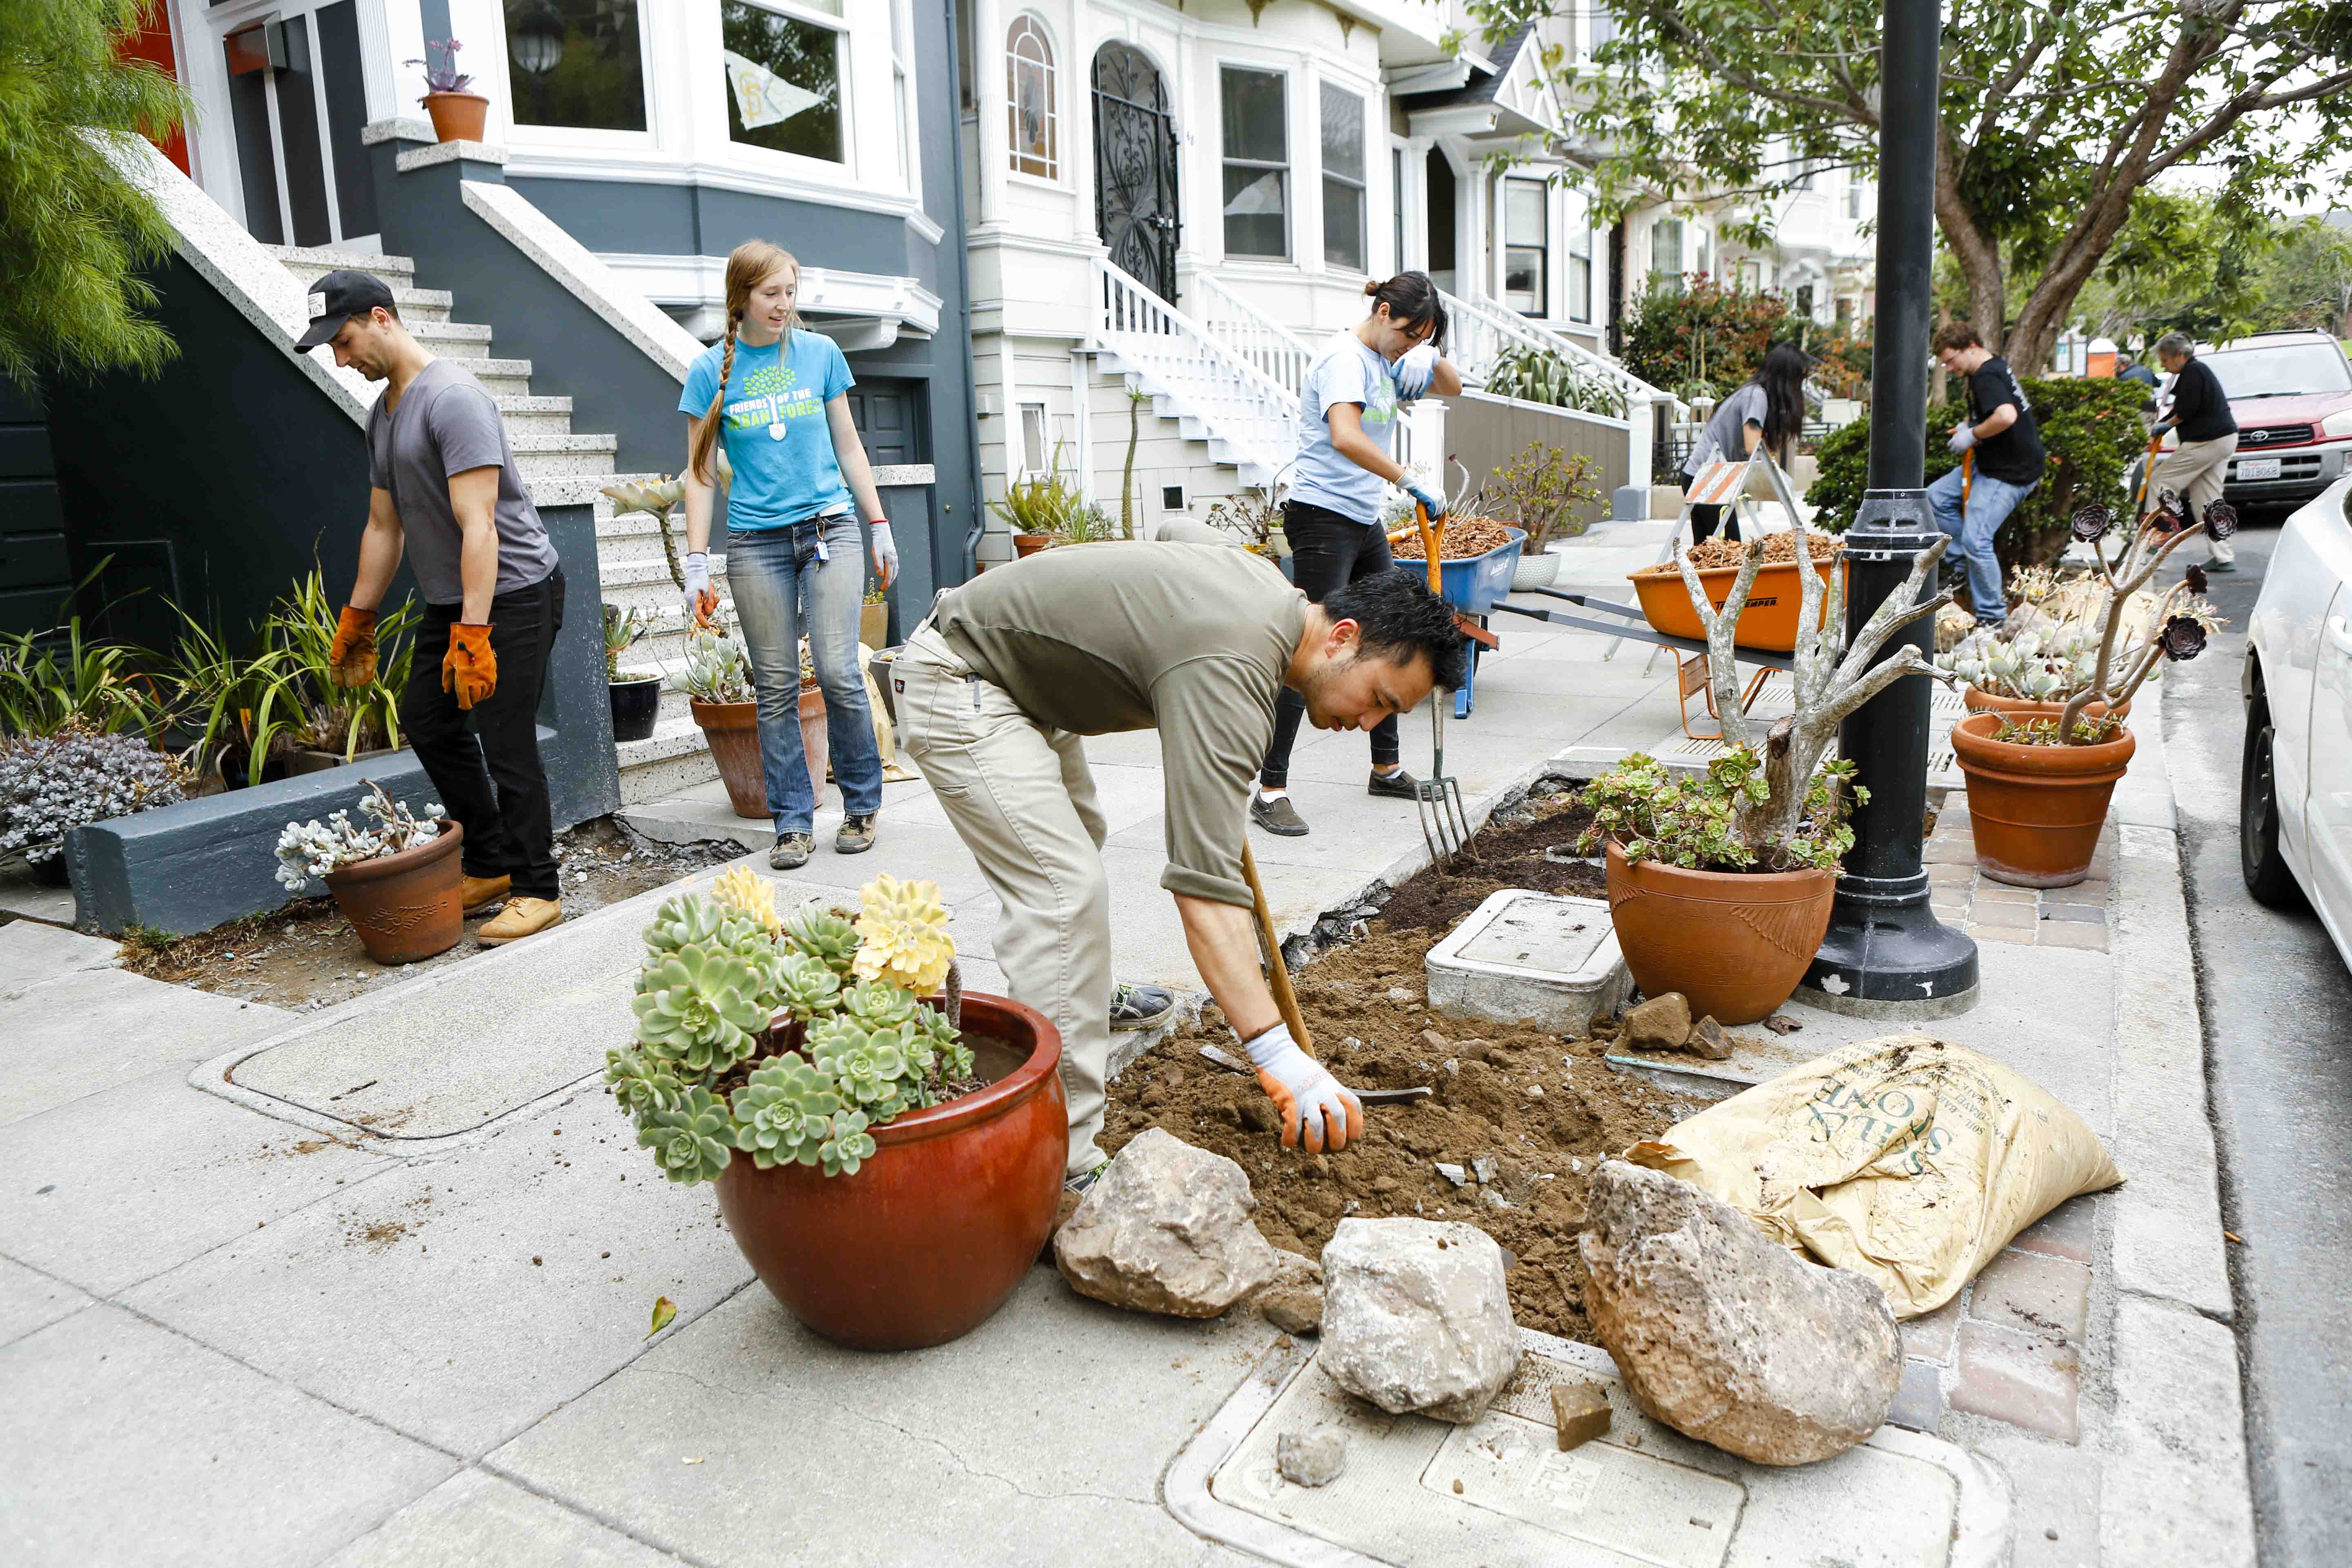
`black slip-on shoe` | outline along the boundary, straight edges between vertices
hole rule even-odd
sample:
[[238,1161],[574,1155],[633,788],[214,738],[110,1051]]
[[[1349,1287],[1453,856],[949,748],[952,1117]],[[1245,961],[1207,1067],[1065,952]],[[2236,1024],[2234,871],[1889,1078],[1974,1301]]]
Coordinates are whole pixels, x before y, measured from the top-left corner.
[[1269,801],[1262,795],[1253,795],[1249,812],[1254,824],[1271,833],[1285,837],[1301,837],[1310,832],[1308,826],[1297,811],[1289,797],[1286,795]]
[[1417,782],[1405,769],[1400,767],[1393,772],[1385,775],[1374,771],[1369,777],[1367,790],[1368,795],[1410,800],[1417,798],[1416,791]]

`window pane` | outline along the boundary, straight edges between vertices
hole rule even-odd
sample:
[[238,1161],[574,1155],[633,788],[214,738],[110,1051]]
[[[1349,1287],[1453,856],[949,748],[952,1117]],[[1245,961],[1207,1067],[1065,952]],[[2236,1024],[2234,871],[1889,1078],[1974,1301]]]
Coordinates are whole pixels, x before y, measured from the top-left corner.
[[1034,19],[1024,16],[1016,19],[1008,33],[1008,115],[1013,169],[1051,179],[1056,175],[1057,133],[1051,46]]
[[1286,133],[1285,124],[1286,79],[1271,73],[1228,68],[1222,72],[1223,156],[1228,159],[1245,159],[1265,163],[1286,163]]
[[1678,277],[1683,270],[1682,253],[1683,226],[1680,219],[1662,219],[1654,226],[1653,241],[1653,272]]
[[1571,256],[1588,258],[1591,256],[1591,230],[1588,224],[1571,220],[1568,226],[1568,251]]
[[1225,246],[1228,255],[1281,258],[1286,256],[1286,173],[1280,170],[1263,170],[1228,164],[1223,171],[1223,203]]
[[505,24],[514,120],[520,123],[643,132],[646,127],[637,0],[505,0]]
[[1322,85],[1320,97],[1322,152],[1325,173],[1361,183],[1365,176],[1364,147],[1365,109],[1363,100],[1327,83]]
[[1569,262],[1568,290],[1568,304],[1570,319],[1580,322],[1589,322],[1591,319],[1591,262],[1587,257],[1572,257]]
[[740,0],[722,0],[721,13],[730,139],[736,142],[835,163],[844,162],[840,95],[841,35],[833,28],[793,17]]
[[1506,181],[1507,237],[1511,244],[1538,246],[1546,243],[1545,205],[1547,193],[1544,184],[1526,180]]
[[1327,178],[1323,184],[1326,262],[1360,271],[1365,268],[1366,191],[1342,181]]
[[1540,315],[1545,313],[1543,266],[1545,253],[1540,248],[1507,247],[1505,255],[1504,298],[1506,305],[1525,314]]

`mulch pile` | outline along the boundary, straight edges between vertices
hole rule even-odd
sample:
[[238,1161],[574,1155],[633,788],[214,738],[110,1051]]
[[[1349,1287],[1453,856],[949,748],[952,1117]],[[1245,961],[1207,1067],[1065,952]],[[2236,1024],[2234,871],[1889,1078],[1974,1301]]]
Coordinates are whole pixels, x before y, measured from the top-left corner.
[[[1482,517],[1448,519],[1441,549],[1440,560],[1463,560],[1483,555],[1509,542],[1508,524],[1499,520]],[[1408,536],[1391,547],[1393,559],[1424,561],[1423,546],[1417,529],[1412,529],[1408,519]]]
[[[1343,1217],[1423,1216],[1474,1223],[1506,1248],[1514,1315],[1521,1325],[1590,1343],[1575,1239],[1583,1224],[1586,1186],[1597,1163],[1688,1116],[1697,1106],[1606,1068],[1601,1039],[1568,1040],[1541,1029],[1431,1016],[1423,1006],[1423,955],[1462,917],[1499,887],[1599,896],[1599,868],[1544,860],[1546,846],[1569,846],[1589,816],[1567,799],[1552,799],[1498,822],[1473,841],[1482,858],[1452,873],[1432,868],[1402,884],[1363,937],[1332,949],[1294,977],[1316,1053],[1349,1084],[1368,1088],[1433,1087],[1434,1096],[1414,1104],[1368,1107],[1366,1139],[1340,1153],[1318,1156],[1279,1147],[1273,1107],[1254,1079],[1222,1071],[1196,1054],[1203,1043],[1234,1050],[1233,1034],[1213,1005],[1197,1025],[1163,1041],[1114,1081],[1102,1147],[1111,1153],[1151,1126],[1238,1162],[1254,1184],[1260,1231],[1274,1244],[1315,1258]],[[1465,1168],[1460,1188],[1434,1167],[1441,1162]]]
[[[1695,568],[1705,570],[1740,566],[1746,559],[1747,544],[1717,536],[1702,541],[1688,549]],[[1795,533],[1788,530],[1766,534],[1763,559],[1766,564],[1791,563],[1796,557]],[[1843,551],[1844,542],[1816,533],[1806,534],[1814,561],[1830,561]],[[1677,570],[1670,564],[1648,569],[1673,574]]]

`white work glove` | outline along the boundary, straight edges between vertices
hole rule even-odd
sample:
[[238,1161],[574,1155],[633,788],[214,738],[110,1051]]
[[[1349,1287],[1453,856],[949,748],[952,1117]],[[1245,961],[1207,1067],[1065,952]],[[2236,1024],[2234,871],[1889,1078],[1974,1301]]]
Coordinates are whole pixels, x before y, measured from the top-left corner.
[[688,628],[691,629],[699,616],[706,617],[716,614],[718,603],[717,595],[710,583],[709,558],[708,551],[690,551],[685,554],[683,562],[684,589],[684,613]]
[[1281,1143],[1286,1147],[1305,1146],[1311,1153],[1339,1150],[1363,1135],[1363,1114],[1360,1100],[1296,1044],[1286,1026],[1279,1023],[1244,1044],[1264,1089],[1273,1100],[1282,1120]]
[[1401,487],[1425,510],[1429,521],[1433,525],[1443,520],[1445,515],[1444,504],[1440,497],[1425,487],[1408,479],[1401,482]]
[[886,520],[876,520],[869,524],[873,561],[879,586],[886,589],[891,585],[898,574],[898,559],[889,521]]
[[1433,369],[1439,359],[1439,352],[1433,344],[1423,343],[1407,352],[1397,362],[1393,376],[1400,399],[1410,402],[1426,395],[1433,376]]
[[1964,453],[1977,444],[1978,437],[1972,426],[1964,424],[1955,426],[1948,441],[1948,449],[1954,454]]

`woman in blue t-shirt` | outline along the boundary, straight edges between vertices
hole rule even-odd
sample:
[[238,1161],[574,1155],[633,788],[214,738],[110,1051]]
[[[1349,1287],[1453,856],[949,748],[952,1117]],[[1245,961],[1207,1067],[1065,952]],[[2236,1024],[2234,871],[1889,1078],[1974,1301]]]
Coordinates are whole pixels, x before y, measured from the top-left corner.
[[[1440,498],[1407,479],[1392,455],[1399,408],[1429,392],[1448,396],[1462,390],[1456,368],[1439,358],[1447,320],[1438,290],[1425,273],[1413,271],[1364,286],[1373,310],[1358,327],[1333,334],[1309,366],[1301,385],[1301,441],[1283,512],[1296,585],[1318,603],[1343,585],[1395,565],[1378,516],[1386,483],[1398,483],[1427,509],[1433,522],[1444,514]],[[1294,837],[1310,831],[1287,795],[1287,763],[1306,703],[1299,694],[1286,688],[1276,701],[1276,728],[1250,804],[1252,821],[1271,833]],[[1392,715],[1371,730],[1370,795],[1412,799],[1415,782],[1401,766],[1397,721]]]
[[751,240],[733,250],[725,270],[728,323],[723,340],[697,359],[687,378],[678,410],[690,416],[685,489],[688,552],[685,565],[688,617],[716,610],[707,553],[712,514],[714,449],[723,441],[730,468],[728,574],[753,671],[767,805],[778,836],[769,861],[774,869],[798,868],[813,853],[814,803],[798,717],[800,638],[805,634],[825,704],[831,755],[846,812],[834,846],[840,854],[862,853],[875,843],[883,775],[857,651],[857,628],[866,580],[859,510],[868,521],[875,572],[885,588],[897,575],[898,554],[845,394],[854,383],[839,348],[829,338],[796,326],[797,262],[779,246]]

